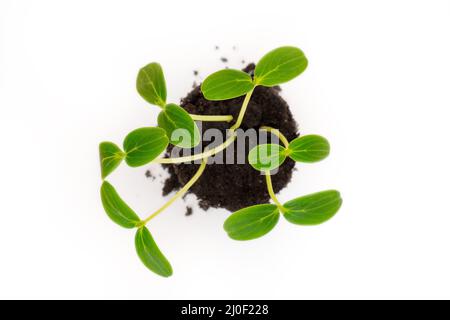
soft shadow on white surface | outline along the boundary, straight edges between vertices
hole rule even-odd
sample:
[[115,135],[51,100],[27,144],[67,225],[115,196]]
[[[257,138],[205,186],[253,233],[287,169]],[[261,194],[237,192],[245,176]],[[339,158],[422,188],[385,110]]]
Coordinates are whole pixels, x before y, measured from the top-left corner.
[[[213,1],[23,1],[2,1],[0,8],[0,132],[3,138],[0,177],[2,200],[0,231],[0,298],[255,298],[449,298],[450,278],[448,253],[450,213],[448,202],[449,161],[448,138],[450,65],[449,58],[450,3],[443,1],[277,1],[278,7],[267,1],[229,1],[220,4]],[[221,227],[228,214],[225,210],[195,211],[193,215],[185,218],[185,204],[180,200],[150,224],[154,237],[175,268],[173,278],[161,279],[143,268],[134,251],[134,233],[114,225],[104,214],[99,198],[98,142],[108,140],[120,143],[127,132],[139,126],[154,125],[158,110],[141,99],[134,89],[138,68],[154,60],[164,65],[170,100],[176,102],[192,87],[194,69],[203,76],[224,66],[219,58],[226,55],[229,67],[242,68],[241,60],[256,61],[268,50],[286,44],[302,47],[311,62],[304,75],[283,86],[283,93],[299,123],[301,133],[316,133],[328,137],[332,146],[331,156],[319,164],[299,165],[290,186],[279,194],[281,200],[332,187],[341,190],[345,203],[336,217],[322,226],[303,228],[282,221],[267,237],[244,243],[229,240]],[[122,167],[110,178],[121,194],[141,216],[164,203],[159,182],[145,178],[145,170]]]

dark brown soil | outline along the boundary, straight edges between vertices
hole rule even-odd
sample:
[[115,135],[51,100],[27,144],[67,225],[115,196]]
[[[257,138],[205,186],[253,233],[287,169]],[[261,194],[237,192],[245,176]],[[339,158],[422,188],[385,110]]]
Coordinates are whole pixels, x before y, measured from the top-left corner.
[[[201,177],[189,191],[198,196],[200,207],[206,210],[211,207],[224,208],[231,211],[235,211],[247,206],[269,202],[270,198],[267,191],[264,176],[254,169],[248,163],[243,164],[209,164]],[[257,87],[253,94],[242,124],[241,129],[257,128],[264,126],[270,126],[279,129],[290,141],[298,136],[296,123],[287,104],[278,93],[282,90],[278,87],[271,88]],[[212,115],[222,115],[231,114],[236,119],[243,101],[243,97],[222,101],[209,101],[204,98],[198,85],[181,101],[181,106],[191,114]],[[166,180],[163,190],[164,195],[181,188],[195,173],[198,168],[198,164],[178,164],[165,166],[171,176]],[[290,182],[295,163],[288,158],[279,169],[278,173],[272,176],[274,191],[278,192]],[[215,122],[203,122],[202,131],[212,128],[217,128],[225,135],[225,130],[235,123]],[[254,67],[252,63],[243,70],[251,74]],[[204,142],[205,147],[211,142]],[[249,148],[247,142],[247,154]]]

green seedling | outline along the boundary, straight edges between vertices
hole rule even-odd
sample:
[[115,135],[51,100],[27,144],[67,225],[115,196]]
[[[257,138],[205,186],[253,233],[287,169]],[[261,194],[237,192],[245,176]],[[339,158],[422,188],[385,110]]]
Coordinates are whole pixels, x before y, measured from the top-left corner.
[[[208,158],[224,150],[236,140],[236,132],[240,127],[253,92],[257,86],[272,87],[291,80],[299,75],[306,69],[308,62],[304,54],[300,49],[286,46],[276,49],[263,56],[256,66],[253,77],[239,70],[227,69],[216,72],[207,77],[200,88],[206,99],[217,101],[245,96],[239,113],[236,119],[229,115],[210,116],[190,114],[178,105],[167,102],[167,92],[164,74],[161,66],[157,63],[150,63],[140,70],[137,77],[136,88],[141,97],[149,103],[159,107],[161,111],[157,119],[158,127],[143,127],[130,132],[123,141],[123,150],[112,142],[102,142],[99,147],[102,179],[101,198],[103,206],[110,219],[120,226],[129,229],[136,229],[135,246],[137,254],[147,268],[160,276],[167,277],[173,274],[171,265],[161,252],[147,227],[148,223],[186,193],[201,176],[206,167]],[[279,167],[288,157],[298,162],[315,162],[324,159],[329,153],[329,145],[327,140],[317,135],[302,136],[289,142],[276,128],[262,127],[259,129],[268,131],[277,136],[282,144],[263,144],[257,146],[249,152],[248,158],[251,165],[265,174],[268,191],[274,204],[261,204],[242,209],[232,214],[224,223],[224,227],[230,237],[236,240],[249,240],[261,237],[273,229],[282,215],[290,222],[301,225],[312,225],[319,224],[331,218],[338,210],[342,202],[339,192],[333,190],[320,192],[294,199],[283,204],[277,199],[273,190],[270,172]],[[201,164],[193,177],[166,203],[143,219],[121,198],[115,188],[106,179],[124,160],[129,167],[137,167],[152,163],[183,163],[201,159]],[[190,156],[167,158],[161,156],[169,144],[183,148],[193,148],[202,141],[195,121],[215,121],[228,122],[235,121],[229,130],[227,140],[221,145]]]
[[255,147],[249,152],[248,159],[249,163],[257,170],[264,171],[270,171],[275,169],[283,163],[288,156],[296,162],[317,162],[327,157],[330,150],[330,145],[326,139],[318,135],[307,135],[294,139],[290,143],[286,143],[286,139],[281,133],[274,129],[266,127],[262,128],[277,134],[278,137],[282,137],[282,141],[285,141],[284,146],[277,144],[261,144]]
[[[158,125],[165,130],[171,143],[180,147],[185,148],[195,147],[200,141],[200,133],[193,119],[184,109],[177,105],[172,103],[167,104],[166,99],[167,93],[165,79],[161,66],[157,63],[150,63],[139,71],[136,83],[137,90],[142,97],[148,102],[163,109],[158,116]],[[181,129],[186,131],[188,139],[182,139],[179,137],[174,137],[173,134],[176,129]]]
[[323,137],[316,135],[306,135],[295,139],[290,142],[277,130],[269,127],[261,128],[276,135],[284,145],[274,144],[262,144],[255,147],[249,152],[248,161],[255,169],[265,173],[268,193],[275,204],[256,205],[242,209],[232,214],[224,223],[224,229],[233,240],[250,240],[258,238],[266,234],[274,228],[278,221],[281,213],[289,222],[300,225],[315,225],[320,224],[328,220],[336,214],[342,204],[342,200],[338,191],[332,190],[324,191],[296,198],[283,204],[278,200],[273,190],[271,178],[271,171],[277,168],[289,157],[297,162],[316,162],[322,160],[328,156],[330,149],[328,141]]

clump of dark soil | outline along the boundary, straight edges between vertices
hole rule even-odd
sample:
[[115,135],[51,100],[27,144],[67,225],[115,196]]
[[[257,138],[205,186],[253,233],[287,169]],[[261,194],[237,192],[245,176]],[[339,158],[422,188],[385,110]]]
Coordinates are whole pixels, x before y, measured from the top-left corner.
[[[252,168],[247,162],[247,154],[249,150],[249,143],[247,140],[246,145],[245,164],[209,164],[201,177],[189,191],[198,196],[200,208],[207,209],[211,207],[223,208],[233,211],[252,205],[268,203],[270,199],[266,186],[264,175]],[[264,87],[257,87],[253,94],[241,126],[243,130],[252,128],[257,129],[262,126],[268,126],[277,128],[290,140],[297,137],[297,125],[289,109],[288,105],[279,94],[281,90],[279,87],[268,88]],[[237,119],[244,97],[221,101],[210,101],[205,99],[198,85],[181,101],[181,106],[190,113],[204,115],[225,115],[230,114]],[[164,195],[179,189],[188,182],[198,169],[199,164],[184,163],[165,166],[171,176],[166,180],[163,190]],[[290,182],[295,163],[291,159],[287,159],[280,167],[278,173],[272,176],[274,191],[278,192]],[[202,132],[211,128],[219,129],[225,137],[226,129],[232,126],[234,122],[229,123],[223,122],[202,122]],[[251,74],[255,65],[251,64],[243,70]],[[237,148],[235,143],[234,150],[236,159]],[[203,142],[204,148],[211,142]],[[168,152],[173,148],[169,147]]]

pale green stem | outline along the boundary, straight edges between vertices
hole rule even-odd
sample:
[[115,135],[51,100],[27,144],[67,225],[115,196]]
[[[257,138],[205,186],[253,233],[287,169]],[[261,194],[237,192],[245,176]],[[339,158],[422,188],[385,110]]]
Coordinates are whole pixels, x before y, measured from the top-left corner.
[[265,126],[263,126],[259,128],[266,131],[267,131],[273,134],[279,138],[279,139],[287,149],[289,146],[289,142],[285,136],[277,129],[271,127]]
[[195,121],[214,122],[229,122],[233,120],[233,116],[231,115],[200,115],[190,114],[191,118]]
[[195,154],[190,156],[179,157],[175,158],[159,158],[152,161],[153,163],[170,164],[188,162],[207,158],[216,154],[222,151],[227,148],[230,144],[234,142],[236,138],[236,134],[237,133],[233,132],[231,137],[227,139],[224,143],[212,149],[211,149],[199,154]]
[[279,201],[276,196],[274,192],[272,183],[270,171],[265,171],[266,182],[268,191],[269,194],[274,203],[276,204],[280,211],[285,212],[285,208],[283,206]]
[[138,227],[140,227],[145,226],[148,222],[159,214],[172,204],[176,200],[184,195],[195,182],[199,179],[203,172],[206,166],[206,162],[207,161],[203,160],[199,168],[193,177],[184,185],[182,189],[181,189],[166,203],[163,206],[153,213],[146,219],[140,222]]
[[250,101],[250,99],[254,90],[254,88],[252,88],[246,95],[243,102],[238,118],[236,122],[230,129],[232,131],[237,130],[240,126],[241,125],[247,108]]

